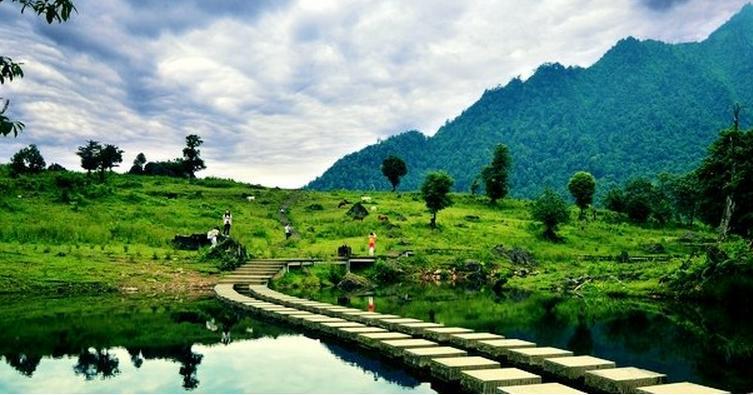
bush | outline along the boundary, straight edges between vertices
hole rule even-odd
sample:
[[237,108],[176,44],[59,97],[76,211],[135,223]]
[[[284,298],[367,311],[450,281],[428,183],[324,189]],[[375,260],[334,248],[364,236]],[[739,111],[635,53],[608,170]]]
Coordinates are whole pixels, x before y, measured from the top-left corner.
[[556,230],[559,224],[566,223],[569,221],[569,213],[565,202],[560,195],[550,189],[546,189],[542,195],[534,202],[530,209],[532,217],[537,221],[542,222],[545,228],[544,236],[551,240],[556,240],[560,238],[556,234]]
[[220,270],[227,271],[233,270],[245,263],[250,258],[252,258],[247,252],[244,246],[231,238],[227,238],[214,247],[204,251],[200,259],[203,261],[210,261],[214,262]]
[[374,278],[379,282],[385,284],[391,284],[400,281],[405,274],[405,272],[397,262],[379,259],[374,263]]

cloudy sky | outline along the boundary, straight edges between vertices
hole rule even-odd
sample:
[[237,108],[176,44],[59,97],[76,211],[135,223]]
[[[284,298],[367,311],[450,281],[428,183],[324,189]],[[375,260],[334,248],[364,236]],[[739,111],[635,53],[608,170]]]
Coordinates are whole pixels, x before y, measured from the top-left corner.
[[747,0],[569,0],[515,1],[399,0],[369,1],[123,0],[117,1],[75,0],[79,12],[65,25],[47,25],[29,13],[20,16],[16,4],[0,2],[0,54],[23,62],[26,78],[0,86],[0,97],[11,98],[11,117],[25,121],[27,128],[19,138],[0,138],[0,161],[6,161],[19,148],[35,142],[48,161],[78,169],[75,148],[89,138],[118,145],[126,151],[124,171],[138,152],[144,152],[149,160],[164,160],[179,156],[185,134],[195,133],[205,138],[203,153],[209,168],[199,174],[226,177],[272,186],[299,187],[320,174],[339,157],[400,131],[417,129],[429,135],[479,98],[485,89],[505,84],[513,76],[527,77],[540,63],[554,61],[569,65],[590,66],[619,39],[631,35],[637,38],[679,42],[702,40],[744,5]]

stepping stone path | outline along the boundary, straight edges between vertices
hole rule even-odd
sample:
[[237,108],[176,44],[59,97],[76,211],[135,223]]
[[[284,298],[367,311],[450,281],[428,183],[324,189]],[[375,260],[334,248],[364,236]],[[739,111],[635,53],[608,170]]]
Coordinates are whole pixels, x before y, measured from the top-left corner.
[[[534,343],[519,339],[507,339],[497,334],[474,331],[466,328],[446,327],[440,323],[426,322],[413,318],[377,313],[289,296],[270,289],[265,284],[285,267],[289,260],[255,260],[220,279],[214,290],[220,300],[257,314],[349,342],[356,346],[376,350],[411,367],[423,370],[434,379],[458,386],[465,391],[476,393],[541,394],[582,394],[582,388],[608,393],[686,394],[722,394],[728,392],[691,383],[663,384],[666,375],[632,367],[617,367],[614,362],[590,356],[573,356],[571,351],[550,347],[539,347]],[[577,385],[577,389],[555,382],[542,382],[541,372],[556,380]]]

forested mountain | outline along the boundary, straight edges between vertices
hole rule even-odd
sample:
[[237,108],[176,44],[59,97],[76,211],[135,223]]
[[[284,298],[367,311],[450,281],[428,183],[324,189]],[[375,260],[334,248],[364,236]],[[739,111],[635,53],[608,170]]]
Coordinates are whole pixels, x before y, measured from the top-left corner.
[[409,171],[399,186],[401,190],[417,189],[428,170],[444,169],[456,179],[455,189],[466,191],[483,166],[489,162],[495,145],[501,143],[508,145],[512,159],[511,195],[531,198],[548,185],[563,191],[569,177],[577,170],[590,171],[597,179],[600,189],[638,175],[652,175],[662,171],[681,172],[695,167],[721,129],[730,125],[732,103],[739,102],[748,107],[748,121],[753,111],[753,5],[749,4],[705,40],[697,43],[668,44],[652,40],[641,41],[631,37],[621,40],[589,68],[565,67],[559,64],[544,64],[527,80],[513,79],[505,86],[485,91],[479,100],[429,138],[415,131],[403,133],[343,157],[307,187],[314,189],[389,189],[389,184],[380,171],[381,161],[389,154],[398,155],[406,161]]

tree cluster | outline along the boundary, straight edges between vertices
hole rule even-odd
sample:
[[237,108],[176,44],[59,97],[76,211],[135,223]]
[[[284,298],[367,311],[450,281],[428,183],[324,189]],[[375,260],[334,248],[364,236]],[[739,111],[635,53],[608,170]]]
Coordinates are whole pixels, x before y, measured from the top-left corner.
[[197,135],[186,135],[186,146],[183,150],[183,157],[165,161],[148,162],[144,154],[140,152],[135,159],[132,166],[129,171],[129,174],[140,175],[163,176],[182,178],[195,178],[196,172],[206,168],[204,161],[200,156],[200,151],[198,148],[204,141]]
[[124,151],[111,144],[102,145],[99,141],[89,140],[86,145],[78,147],[77,155],[81,158],[81,167],[85,169],[89,175],[94,171],[98,172],[101,181],[105,181],[106,171],[112,171],[113,167],[118,167],[123,160],[122,155]]

